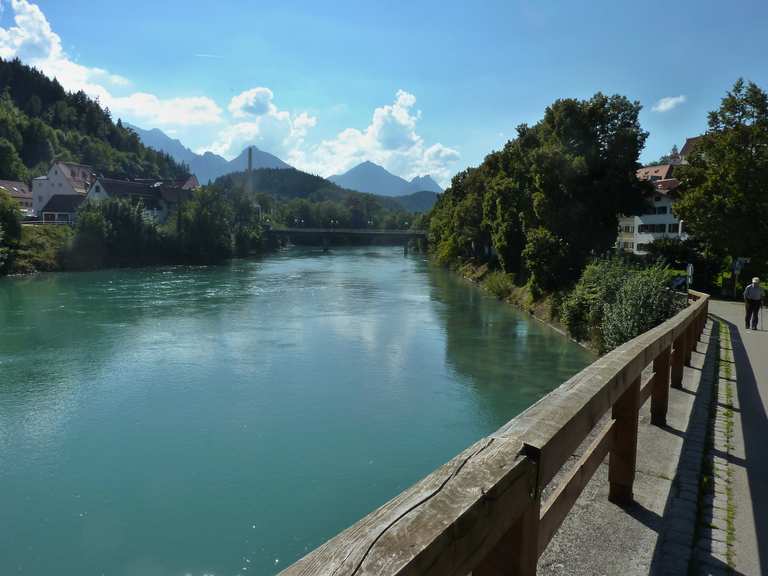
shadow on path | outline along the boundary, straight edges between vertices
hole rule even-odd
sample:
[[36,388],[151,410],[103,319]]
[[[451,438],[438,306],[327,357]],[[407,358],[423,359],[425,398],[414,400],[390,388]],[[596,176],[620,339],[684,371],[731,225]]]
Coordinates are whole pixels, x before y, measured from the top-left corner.
[[[758,560],[761,574],[768,574],[768,418],[760,394],[754,369],[736,325],[721,318],[717,318],[729,328],[731,338],[733,355],[736,366],[738,382],[736,386],[744,441],[745,461],[733,463],[745,467],[751,500],[757,546]],[[768,355],[768,341],[763,349],[764,353]]]

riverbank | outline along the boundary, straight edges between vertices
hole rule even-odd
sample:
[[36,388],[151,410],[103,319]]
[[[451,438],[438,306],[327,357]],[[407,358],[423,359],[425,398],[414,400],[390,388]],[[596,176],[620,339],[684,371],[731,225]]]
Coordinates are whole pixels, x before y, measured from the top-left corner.
[[546,294],[536,300],[527,285],[516,285],[513,276],[499,271],[492,271],[487,264],[475,264],[468,261],[454,270],[465,279],[471,282],[481,289],[492,294],[504,302],[512,305],[586,349],[595,354],[599,354],[599,350],[590,341],[580,341],[572,337],[565,326],[561,323],[559,311],[564,295],[560,294]]

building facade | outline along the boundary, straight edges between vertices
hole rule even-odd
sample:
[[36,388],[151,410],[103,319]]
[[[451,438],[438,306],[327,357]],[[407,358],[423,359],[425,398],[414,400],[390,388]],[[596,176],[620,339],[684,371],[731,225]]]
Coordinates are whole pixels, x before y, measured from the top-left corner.
[[672,209],[675,198],[675,190],[680,183],[672,177],[673,165],[647,166],[639,170],[637,174],[639,179],[651,181],[654,187],[653,193],[647,198],[649,207],[645,214],[634,216],[622,216],[619,220],[619,227],[616,247],[625,251],[640,255],[646,254],[648,246],[655,240],[663,238],[673,238],[686,239],[687,235],[683,229],[683,223],[673,213]]
[[77,211],[80,206],[85,200],[84,196],[77,194],[64,194],[60,195],[53,195],[41,210],[39,216],[40,222],[47,224],[74,224]]
[[191,190],[166,184],[162,181],[146,180],[123,180],[102,178],[97,179],[91,186],[85,198],[89,201],[99,201],[109,198],[119,198],[124,199],[134,204],[141,204],[144,214],[157,222],[162,223],[166,222],[171,212],[175,210],[178,204],[191,196]]
[[32,207],[36,215],[42,216],[43,209],[54,195],[74,195],[85,196],[95,178],[95,174],[90,166],[59,161],[52,164],[46,176],[41,176],[32,180]]

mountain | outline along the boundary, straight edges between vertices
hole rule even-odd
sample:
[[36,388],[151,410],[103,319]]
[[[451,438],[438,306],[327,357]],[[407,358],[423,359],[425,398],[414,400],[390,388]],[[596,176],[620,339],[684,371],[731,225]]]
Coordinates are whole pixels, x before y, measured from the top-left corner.
[[442,188],[437,183],[431,176],[427,175],[425,176],[418,176],[413,178],[408,185],[408,189],[412,192],[416,192],[427,191],[439,194],[443,192]]
[[370,161],[365,161],[342,174],[329,177],[328,180],[348,189],[384,196],[394,197],[408,195],[419,191],[426,190],[437,193],[441,193],[443,189],[429,176],[414,177],[410,182],[389,172],[384,168]]
[[422,190],[408,195],[398,196],[394,198],[402,208],[409,212],[420,213],[426,213],[433,207],[438,198],[438,193],[428,190]]
[[[128,125],[139,137],[145,145],[168,154],[179,162],[184,162],[189,166],[191,173],[196,175],[200,183],[204,184],[228,173],[243,171],[247,168],[247,148],[237,157],[230,161],[218,155],[208,151],[202,154],[198,154],[186,147],[177,139],[172,138],[157,128],[148,130],[132,125]],[[275,168],[279,169],[290,168],[290,166],[277,157],[252,145],[253,155],[253,168]]]

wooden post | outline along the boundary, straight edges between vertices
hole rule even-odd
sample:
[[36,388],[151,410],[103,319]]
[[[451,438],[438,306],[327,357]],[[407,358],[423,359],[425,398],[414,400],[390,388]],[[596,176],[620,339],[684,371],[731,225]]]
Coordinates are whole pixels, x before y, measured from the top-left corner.
[[613,406],[612,415],[616,422],[614,429],[614,439],[609,460],[609,500],[617,505],[626,506],[633,502],[633,485],[635,474],[637,446],[638,420],[641,380],[639,375]]
[[535,576],[537,568],[539,543],[540,498],[536,497],[530,504],[523,514],[479,565],[472,570],[472,576]]
[[684,334],[681,333],[674,341],[671,368],[671,388],[682,389],[684,358]]
[[670,362],[671,348],[667,347],[655,359],[653,364],[654,372],[654,380],[651,398],[651,424],[658,426],[664,426],[666,423],[666,418],[668,407],[669,388],[670,378]]
[[694,323],[692,320],[689,324],[685,331],[686,335],[685,358],[685,366],[691,366],[691,359],[693,350],[696,349],[697,337],[695,333],[694,327]]

